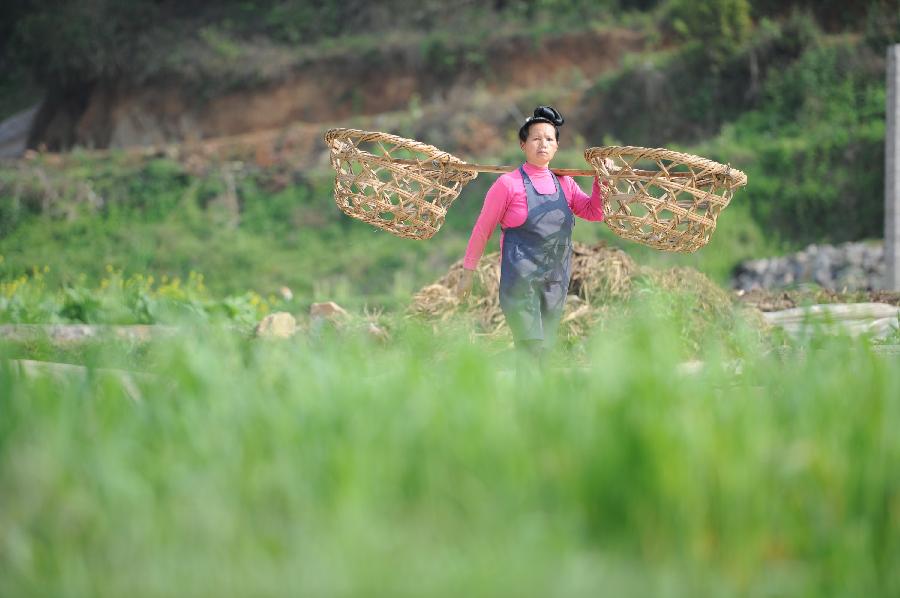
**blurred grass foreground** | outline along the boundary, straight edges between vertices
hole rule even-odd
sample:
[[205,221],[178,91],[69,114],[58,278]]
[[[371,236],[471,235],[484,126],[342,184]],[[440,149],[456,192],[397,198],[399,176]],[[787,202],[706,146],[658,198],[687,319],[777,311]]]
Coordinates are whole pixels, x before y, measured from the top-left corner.
[[[730,345],[707,342],[692,367],[685,367],[679,324],[648,308],[613,322],[583,343],[583,355],[541,372],[518,372],[510,353],[451,330],[433,332],[410,320],[395,324],[389,343],[354,334],[299,335],[282,341],[249,340],[234,330],[199,327],[135,350],[109,341],[80,356],[84,369],[79,377],[47,370],[23,374],[14,345],[0,345],[0,595],[133,596],[183,595],[676,596],[897,596],[900,592],[900,389],[899,357],[878,353],[868,340],[817,338],[802,346],[766,347],[751,330],[737,331]],[[134,372],[127,385],[110,363],[124,364]]]

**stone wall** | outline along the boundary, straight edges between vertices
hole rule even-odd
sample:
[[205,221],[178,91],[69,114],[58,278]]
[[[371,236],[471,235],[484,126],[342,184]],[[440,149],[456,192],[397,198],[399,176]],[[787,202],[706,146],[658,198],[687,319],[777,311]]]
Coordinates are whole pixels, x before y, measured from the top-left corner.
[[847,290],[883,290],[885,283],[884,245],[880,242],[868,243],[847,243],[836,246],[828,245],[810,245],[800,252],[786,256],[745,261],[736,267],[732,276],[732,287],[743,290],[784,288],[807,284],[815,284],[824,288],[838,291]]

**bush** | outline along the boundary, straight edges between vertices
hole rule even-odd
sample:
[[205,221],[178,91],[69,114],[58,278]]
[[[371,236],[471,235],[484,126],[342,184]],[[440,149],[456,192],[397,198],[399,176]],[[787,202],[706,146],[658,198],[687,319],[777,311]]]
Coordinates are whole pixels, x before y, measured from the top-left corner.
[[819,40],[819,32],[812,20],[800,14],[784,23],[764,22],[741,48],[716,58],[713,64],[704,44],[695,44],[664,54],[642,55],[620,70],[602,79],[586,94],[581,116],[575,118],[590,123],[585,134],[598,139],[608,135],[631,145],[665,146],[674,142],[687,143],[715,135],[723,124],[760,105],[764,100],[760,92],[770,73],[779,73]]
[[770,78],[766,86],[764,108],[757,113],[738,120],[733,131],[733,141],[744,146],[744,151],[755,155],[747,169],[751,182],[747,190],[747,198],[762,224],[799,243],[826,240],[836,242],[881,236],[883,219],[883,191],[885,87],[882,79],[883,62],[864,48],[846,42],[809,49],[793,66]]
[[864,26],[865,43],[877,53],[884,54],[887,47],[893,44],[900,43],[900,0],[879,0],[871,2],[867,11]]
[[699,45],[705,55],[716,65],[736,52],[747,38],[751,30],[750,7],[748,0],[671,0],[668,5],[667,15],[671,22],[671,27],[688,42]]

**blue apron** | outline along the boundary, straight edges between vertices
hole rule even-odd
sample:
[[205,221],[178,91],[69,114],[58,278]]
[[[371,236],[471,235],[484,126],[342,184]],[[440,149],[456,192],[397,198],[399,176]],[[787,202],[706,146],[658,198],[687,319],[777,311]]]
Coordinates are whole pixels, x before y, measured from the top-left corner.
[[521,226],[504,229],[501,263],[500,304],[515,341],[543,340],[546,348],[553,345],[566,298],[571,270],[572,236],[574,217],[556,176],[552,174],[556,192],[546,195],[538,194],[524,168],[520,167],[527,198],[527,218]]

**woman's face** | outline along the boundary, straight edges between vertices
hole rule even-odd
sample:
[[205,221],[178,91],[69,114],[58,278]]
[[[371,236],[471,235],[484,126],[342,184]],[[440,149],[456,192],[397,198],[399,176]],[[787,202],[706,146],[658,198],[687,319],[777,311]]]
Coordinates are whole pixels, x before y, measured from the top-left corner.
[[556,139],[556,134],[554,126],[548,123],[537,123],[530,126],[527,138],[525,142],[521,142],[520,145],[525,154],[526,160],[530,164],[541,167],[547,167],[554,156],[558,148],[558,143]]

